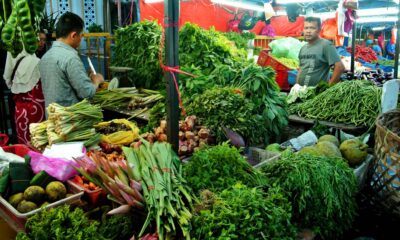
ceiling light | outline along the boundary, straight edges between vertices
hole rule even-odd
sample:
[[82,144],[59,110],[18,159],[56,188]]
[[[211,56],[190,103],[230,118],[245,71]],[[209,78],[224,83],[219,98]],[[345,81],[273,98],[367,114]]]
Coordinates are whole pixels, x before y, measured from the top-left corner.
[[276,3],[279,4],[285,4],[300,3],[305,3],[318,2],[322,2],[327,0],[276,0]]
[[145,3],[155,3],[162,2],[165,0],[144,0]]
[[385,27],[383,26],[379,26],[381,27],[374,27],[373,26],[372,31],[380,31],[385,29]]
[[391,7],[387,8],[376,8],[357,10],[357,16],[363,17],[361,16],[373,16],[385,14],[386,15],[394,14],[398,14],[398,8],[396,7]]
[[358,23],[363,23],[384,22],[397,22],[398,18],[395,16],[391,16],[393,17],[368,17],[360,18],[355,21]]
[[240,8],[257,11],[262,12],[265,10],[263,6],[262,6],[251,4],[241,2],[225,0],[211,0],[211,2],[224,5]]

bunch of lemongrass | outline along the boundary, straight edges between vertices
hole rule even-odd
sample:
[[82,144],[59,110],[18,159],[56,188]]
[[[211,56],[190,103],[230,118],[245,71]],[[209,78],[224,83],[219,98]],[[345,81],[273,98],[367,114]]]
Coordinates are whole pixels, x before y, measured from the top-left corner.
[[41,148],[46,145],[48,144],[47,127],[47,125],[49,121],[42,121],[44,122],[36,123],[31,123],[29,126],[30,135],[31,139],[31,143],[33,147],[37,148]]
[[86,99],[78,103],[68,107],[65,107],[55,103],[50,104],[47,109],[49,118],[49,123],[47,126],[48,143],[51,144],[62,142],[77,141],[84,141],[86,146],[97,142],[100,140],[100,136],[95,132],[94,125],[102,121],[103,116],[100,106],[90,104]]

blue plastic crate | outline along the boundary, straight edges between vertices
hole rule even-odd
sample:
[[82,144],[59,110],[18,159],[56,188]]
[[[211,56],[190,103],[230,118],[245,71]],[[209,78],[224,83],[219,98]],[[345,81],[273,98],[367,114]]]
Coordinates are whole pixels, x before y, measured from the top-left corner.
[[288,83],[291,85],[295,85],[298,72],[297,70],[291,70],[289,71],[288,72]]

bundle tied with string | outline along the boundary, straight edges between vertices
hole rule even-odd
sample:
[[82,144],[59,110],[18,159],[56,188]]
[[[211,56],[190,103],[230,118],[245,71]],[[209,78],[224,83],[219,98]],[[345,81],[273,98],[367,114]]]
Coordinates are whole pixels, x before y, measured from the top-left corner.
[[374,192],[373,196],[371,200],[389,212],[393,213],[398,217],[400,217],[400,109],[396,109],[385,113],[379,116],[376,123],[375,142],[375,161],[370,173],[372,174],[371,185]]

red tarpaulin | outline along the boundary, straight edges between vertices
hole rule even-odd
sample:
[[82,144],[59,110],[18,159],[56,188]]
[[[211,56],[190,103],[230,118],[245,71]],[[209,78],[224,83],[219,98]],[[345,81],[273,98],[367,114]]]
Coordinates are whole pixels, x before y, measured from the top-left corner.
[[[224,32],[228,31],[228,24],[230,20],[234,19],[234,15],[230,13],[219,5],[215,5],[209,0],[198,0],[194,1],[184,2],[179,3],[181,8],[180,13],[180,26],[186,22],[190,22],[198,24],[202,28],[208,29],[212,26],[214,26],[216,30]],[[293,36],[291,37],[301,36],[301,32],[303,31],[304,17],[298,17],[297,21],[293,23],[289,23],[287,16],[279,16],[271,18],[271,25],[275,30],[277,36]],[[141,16],[141,20],[147,19],[152,20],[157,19],[159,23],[163,24],[164,12],[164,2],[154,3],[144,3],[144,0],[140,0]],[[251,31],[259,35],[265,24],[263,21],[259,21]],[[230,7],[225,8],[235,11],[237,9]]]

